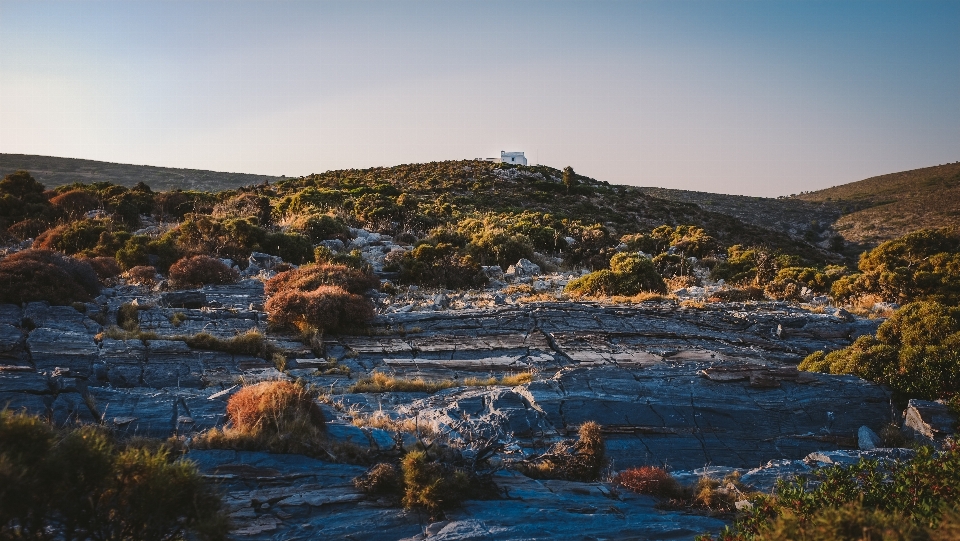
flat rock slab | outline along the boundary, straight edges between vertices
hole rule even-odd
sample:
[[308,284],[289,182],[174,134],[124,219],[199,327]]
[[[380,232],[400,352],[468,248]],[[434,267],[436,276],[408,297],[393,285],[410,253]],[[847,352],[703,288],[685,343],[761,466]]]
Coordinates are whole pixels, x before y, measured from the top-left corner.
[[448,512],[445,521],[429,525],[422,514],[366,499],[353,487],[352,479],[366,471],[363,467],[325,462],[300,456],[223,450],[194,451],[187,455],[207,477],[216,481],[223,491],[235,528],[230,537],[236,539],[309,539],[393,541],[400,539],[420,539],[424,529],[432,534],[428,539],[444,539],[450,541],[499,540],[666,539],[689,539],[708,531],[716,532],[725,525],[722,521],[706,517],[658,510],[654,498],[613,490],[606,484],[532,480],[516,473],[500,472],[494,478],[505,494],[501,500],[469,500],[460,508]]

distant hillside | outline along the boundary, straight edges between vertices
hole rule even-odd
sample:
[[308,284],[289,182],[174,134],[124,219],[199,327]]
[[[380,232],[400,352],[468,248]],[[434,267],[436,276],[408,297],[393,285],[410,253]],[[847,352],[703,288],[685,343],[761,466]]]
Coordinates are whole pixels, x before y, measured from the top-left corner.
[[156,191],[167,191],[176,189],[206,191],[218,191],[279,180],[279,177],[238,173],[229,173],[200,170],[121,164],[80,159],[18,154],[0,154],[0,177],[20,169],[29,171],[32,176],[49,188],[75,183],[109,182],[128,187],[132,187],[142,181]]
[[819,202],[802,201],[798,199],[753,197],[651,187],[639,187],[639,191],[644,194],[666,200],[695,204],[705,210],[734,217],[746,223],[801,237],[816,242],[827,237],[829,233],[828,229],[842,214],[839,206],[829,201]]
[[844,213],[834,224],[834,228],[843,235],[846,240],[870,246],[922,228],[960,226],[960,162],[884,175],[792,197],[791,201],[831,204]]

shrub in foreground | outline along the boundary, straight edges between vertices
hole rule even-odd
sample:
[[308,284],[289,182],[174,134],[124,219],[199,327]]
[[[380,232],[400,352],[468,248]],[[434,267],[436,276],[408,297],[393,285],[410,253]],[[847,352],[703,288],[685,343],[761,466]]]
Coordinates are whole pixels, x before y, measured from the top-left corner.
[[[751,499],[752,506],[737,518],[734,529],[721,533],[718,539],[730,541],[800,539],[813,541],[852,540],[910,540],[914,539],[955,540],[960,527],[957,520],[960,509],[960,446],[950,441],[941,452],[928,447],[919,448],[915,458],[906,461],[884,464],[876,460],[862,459],[851,466],[837,465],[813,470],[811,483],[804,478],[791,481],[778,481],[772,496],[758,495]],[[703,540],[714,539],[704,535]]]
[[87,301],[99,293],[101,285],[96,273],[89,263],[47,250],[26,250],[8,256],[0,261],[0,303],[18,304],[36,301],[46,301],[55,305],[67,305],[74,302]]
[[179,288],[200,286],[207,284],[226,284],[235,283],[240,277],[236,270],[230,268],[219,259],[207,256],[200,255],[183,258],[170,266],[169,277],[172,285]]
[[225,539],[228,527],[227,518],[219,497],[190,462],[175,459],[167,449],[118,445],[104,429],[90,426],[59,432],[36,417],[0,410],[0,539],[62,539],[71,540],[104,539],[162,541],[192,538],[208,540]]

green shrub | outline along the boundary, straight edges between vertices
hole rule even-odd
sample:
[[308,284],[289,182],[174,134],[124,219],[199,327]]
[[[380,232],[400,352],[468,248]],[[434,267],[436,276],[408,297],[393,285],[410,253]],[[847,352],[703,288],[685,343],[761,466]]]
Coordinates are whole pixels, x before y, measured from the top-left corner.
[[89,263],[47,250],[26,250],[8,256],[0,260],[0,303],[18,304],[36,301],[46,301],[55,305],[67,305],[81,301],[88,301],[99,293],[101,285],[96,273]]
[[887,384],[904,396],[931,399],[953,397],[960,389],[960,308],[950,307],[934,302],[916,302],[904,306],[878,328],[876,336],[860,336],[851,346],[826,354],[821,351],[809,355],[799,366],[800,370],[817,371],[838,374],[854,374],[871,381]]
[[218,203],[213,210],[212,215],[219,219],[228,219],[232,218],[251,219],[255,220],[259,225],[264,226],[270,224],[271,218],[271,207],[269,198],[253,193],[248,192],[238,194]]
[[313,245],[309,238],[299,234],[277,233],[267,233],[262,243],[261,248],[264,252],[281,257],[284,261],[298,265],[314,261],[314,250]]
[[461,255],[453,245],[442,243],[436,245],[425,243],[404,254],[399,262],[400,272],[400,281],[430,287],[440,287],[450,289],[464,289],[481,287],[486,284],[488,280],[477,261],[469,255]]
[[960,232],[955,229],[923,230],[883,243],[876,248],[861,255],[859,266],[860,274],[849,276],[836,282],[832,288],[833,296],[842,302],[865,294],[875,294],[887,300],[904,303],[916,300],[931,300],[954,305],[960,302]]
[[534,257],[533,245],[529,238],[521,234],[511,234],[502,231],[498,232],[486,230],[478,234],[474,235],[465,248],[465,252],[483,265],[498,265],[504,269],[520,260],[521,258],[530,259]]
[[171,541],[189,536],[201,539],[225,539],[228,527],[227,518],[219,497],[188,461],[175,460],[167,449],[117,445],[106,431],[90,426],[58,432],[37,418],[0,410],[0,537],[7,539],[136,539],[150,541]]
[[84,219],[70,222],[50,229],[37,236],[35,243],[36,248],[47,250],[55,250],[69,255],[83,253],[94,253],[100,241],[102,234],[109,232],[112,227],[112,222],[105,220],[88,220]]
[[[314,258],[316,263],[346,266],[366,272],[370,272],[370,265],[364,260],[360,251],[355,249],[348,253],[335,253],[327,247],[321,245],[314,248]],[[396,270],[400,270],[398,266]]]
[[406,454],[401,464],[404,486],[403,505],[408,508],[423,508],[436,517],[443,510],[456,507],[471,494],[470,478],[464,471],[456,469],[440,461],[430,461],[427,454],[422,451],[413,451]]
[[349,236],[349,231],[346,225],[341,221],[329,215],[311,215],[297,221],[290,227],[295,231],[307,237],[314,243],[318,243],[324,240],[335,239],[346,240]]
[[[728,541],[796,539],[826,540],[839,539],[950,539],[937,532],[942,524],[946,532],[957,527],[954,521],[960,508],[960,447],[952,442],[941,453],[925,446],[919,449],[915,458],[907,461],[884,464],[876,460],[862,459],[851,466],[835,465],[814,470],[811,483],[805,477],[790,481],[778,480],[773,496],[757,495],[752,498],[752,507],[737,518],[734,530],[723,533],[719,538]],[[873,537],[858,537],[865,532],[854,527],[878,528],[867,532]],[[931,537],[908,537],[928,532]],[[840,537],[831,537],[840,531]]]
[[610,260],[610,270],[600,270],[570,281],[565,288],[566,292],[577,295],[608,296],[620,295],[625,296],[632,296],[644,291],[659,293],[666,293],[666,285],[662,278],[657,272],[651,260],[634,253],[623,252],[616,255]]
[[0,181],[0,228],[8,227],[12,224],[33,219],[47,222],[53,218],[54,212],[51,205],[44,196],[44,186],[38,182],[26,171],[21,170],[7,175]]
[[237,282],[239,275],[237,271],[226,266],[221,260],[207,256],[199,255],[181,259],[171,266],[169,272],[169,280],[174,287],[181,288],[195,287],[208,284],[228,284]]
[[804,287],[816,294],[824,294],[829,293],[834,282],[846,273],[847,269],[841,266],[829,266],[822,271],[812,267],[789,267],[780,269],[773,280],[766,285],[765,292],[768,296],[780,300],[788,300],[797,301],[802,300],[800,294]]
[[774,278],[779,268],[790,266],[798,266],[798,262],[793,260],[778,261],[778,255],[768,248],[763,246],[757,246],[745,247],[741,245],[735,245],[728,248],[726,260],[719,263],[711,270],[711,278],[715,280],[722,279],[730,283],[744,283],[749,282],[757,286],[762,286]]

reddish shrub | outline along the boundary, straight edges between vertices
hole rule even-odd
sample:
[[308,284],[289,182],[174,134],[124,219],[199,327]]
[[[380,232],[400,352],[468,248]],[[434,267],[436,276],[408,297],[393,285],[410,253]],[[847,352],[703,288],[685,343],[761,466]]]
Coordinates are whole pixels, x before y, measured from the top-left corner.
[[324,330],[344,329],[356,325],[363,324],[372,319],[374,313],[371,303],[363,296],[351,293],[338,286],[321,286],[311,291],[303,291],[295,289],[286,289],[271,296],[265,306],[271,323],[280,326],[294,326],[302,330],[314,327]]
[[647,494],[662,497],[674,497],[680,492],[680,485],[671,475],[662,468],[646,466],[626,470],[617,474],[613,481],[617,485],[622,486],[640,494]]
[[341,265],[329,264],[306,265],[297,269],[280,273],[265,283],[265,293],[269,296],[288,290],[311,291],[323,286],[336,286],[354,294],[362,294],[370,289],[379,287],[379,281],[371,274],[358,269]]
[[151,266],[144,266],[136,266],[128,270],[126,274],[129,282],[138,284],[149,285],[155,283],[157,271],[155,267]]
[[84,190],[79,189],[75,189],[63,193],[50,199],[50,203],[54,206],[61,215],[71,218],[76,218],[87,212],[101,207],[101,201],[94,195]]
[[235,283],[239,277],[238,272],[228,267],[219,259],[207,256],[198,255],[181,259],[171,266],[169,272],[170,281],[174,287],[192,287],[207,284],[220,284]]
[[7,228],[7,232],[20,239],[35,238],[43,232],[48,229],[49,225],[45,220],[34,218],[30,218],[11,225]]
[[122,272],[119,265],[114,257],[108,257],[102,256],[86,259],[85,261],[91,265],[100,280],[105,280],[105,279],[117,276]]
[[96,273],[89,263],[77,260],[49,250],[26,250],[9,256],[0,261],[0,303],[11,303],[18,304],[35,301],[46,301],[56,305],[65,305],[80,301],[86,301],[99,293],[101,285]]

